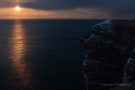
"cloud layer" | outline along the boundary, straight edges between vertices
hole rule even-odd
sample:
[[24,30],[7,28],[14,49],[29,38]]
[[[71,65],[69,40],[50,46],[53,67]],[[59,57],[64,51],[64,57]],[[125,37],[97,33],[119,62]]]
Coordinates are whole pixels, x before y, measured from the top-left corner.
[[[82,17],[85,16],[93,14],[94,16],[95,12],[91,12],[92,8],[93,9],[97,11],[101,13],[102,12],[101,16],[100,17],[105,18],[110,18],[110,17],[110,13],[112,17],[111,18],[126,18],[131,19],[129,18],[134,18],[135,14],[135,0],[18,0],[20,5],[27,8],[42,10],[57,11],[61,11],[61,14],[63,11],[68,12],[73,12],[73,11],[77,13],[73,13],[76,15],[79,14],[81,15],[82,13],[83,12],[79,13],[73,10],[80,10],[78,9],[84,10],[84,11],[86,15],[83,14]],[[10,0],[1,0],[0,2],[0,6],[3,7],[11,7],[15,5],[17,0],[12,1]],[[99,18],[99,14],[98,12],[98,15],[95,16],[98,16],[97,18]],[[87,8],[87,13],[85,12],[86,10]],[[91,18],[90,15],[89,18]],[[104,12],[104,17],[103,15]],[[108,15],[109,13],[109,17]]]
[[104,17],[112,18],[110,17],[112,17],[111,14],[102,12],[98,10],[94,9],[87,8],[83,9],[79,8],[81,9],[77,8],[79,9],[65,10],[42,10],[27,8],[23,8],[21,12],[17,12],[13,9],[15,8],[1,8],[0,11],[1,15],[0,13],[0,19],[90,19],[88,18],[95,19],[104,19]]

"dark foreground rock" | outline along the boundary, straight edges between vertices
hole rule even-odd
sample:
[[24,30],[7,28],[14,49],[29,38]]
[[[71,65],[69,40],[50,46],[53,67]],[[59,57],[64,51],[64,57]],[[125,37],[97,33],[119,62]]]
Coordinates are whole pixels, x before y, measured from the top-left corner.
[[107,20],[98,24],[97,24],[91,28],[90,32],[88,37],[84,39],[81,39],[81,41],[84,45],[86,48],[87,53],[84,61],[84,68],[85,74],[84,74],[86,85],[88,90],[107,90],[113,87],[116,87],[122,85],[127,85],[135,81],[135,37],[135,21],[133,20]]

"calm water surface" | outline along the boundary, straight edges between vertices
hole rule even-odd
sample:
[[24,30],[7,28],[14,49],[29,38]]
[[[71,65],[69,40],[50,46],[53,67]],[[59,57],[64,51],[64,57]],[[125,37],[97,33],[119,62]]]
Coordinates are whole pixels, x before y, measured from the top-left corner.
[[80,43],[79,38],[84,36],[87,35],[90,30],[90,27],[94,24],[100,21],[98,20],[0,20],[0,90],[85,90],[83,75],[83,68],[82,63],[84,59],[84,54],[85,54],[83,46]]

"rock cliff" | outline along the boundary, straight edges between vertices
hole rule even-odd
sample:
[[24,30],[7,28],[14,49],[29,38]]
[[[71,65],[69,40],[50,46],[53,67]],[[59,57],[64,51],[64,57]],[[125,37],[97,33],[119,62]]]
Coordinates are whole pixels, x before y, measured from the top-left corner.
[[84,70],[85,74],[84,74],[86,85],[88,90],[108,90],[113,87],[116,87],[122,85],[127,85],[135,81],[135,21],[133,20],[106,20],[102,22],[93,26],[90,31],[89,35],[87,38],[81,39],[81,41],[84,45],[86,49],[86,54],[85,59],[83,64],[84,66]]

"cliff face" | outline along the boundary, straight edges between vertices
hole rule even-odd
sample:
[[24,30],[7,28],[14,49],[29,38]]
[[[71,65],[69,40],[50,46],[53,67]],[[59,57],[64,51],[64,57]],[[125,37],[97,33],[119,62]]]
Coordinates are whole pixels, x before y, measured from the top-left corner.
[[[130,83],[135,80],[134,79],[135,76],[133,75],[135,71],[135,59],[134,61],[135,55],[134,56],[135,48],[135,21],[121,20],[107,20],[98,24],[97,24],[91,28],[91,31],[88,37],[89,38],[81,39],[81,41],[84,45],[86,48],[86,56],[84,62],[85,79],[87,87],[88,90],[108,90],[109,88],[118,86],[122,83]],[[132,56],[132,61],[131,59]]]

